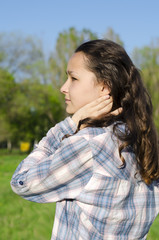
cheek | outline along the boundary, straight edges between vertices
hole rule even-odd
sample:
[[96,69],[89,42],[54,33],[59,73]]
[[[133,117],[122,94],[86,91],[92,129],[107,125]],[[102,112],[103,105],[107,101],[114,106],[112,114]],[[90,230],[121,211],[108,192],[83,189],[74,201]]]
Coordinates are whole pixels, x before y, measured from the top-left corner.
[[99,97],[99,93],[98,93],[97,89],[93,88],[90,86],[87,88],[83,87],[75,89],[77,90],[75,92],[73,88],[71,92],[71,88],[70,91],[70,95],[73,105],[78,108],[82,107],[87,104],[93,101]]
[[93,101],[99,97],[99,93],[98,89],[93,86],[89,86],[83,93],[83,96],[82,94],[80,95],[84,97],[83,98],[87,104],[88,103],[89,103]]
[[94,85],[94,80],[88,78],[87,83],[87,85],[85,81],[83,82],[73,82],[69,87],[69,96],[71,101],[69,105],[68,103],[67,110],[69,111],[76,112],[76,111],[84,106],[89,103],[93,101],[99,97],[99,88],[95,86]]

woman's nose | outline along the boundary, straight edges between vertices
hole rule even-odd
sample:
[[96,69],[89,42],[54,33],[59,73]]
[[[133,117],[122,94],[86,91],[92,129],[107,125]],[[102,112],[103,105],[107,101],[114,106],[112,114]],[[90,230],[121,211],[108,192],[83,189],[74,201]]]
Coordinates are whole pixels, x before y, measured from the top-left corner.
[[68,85],[68,79],[62,86],[60,89],[60,92],[63,93],[63,94],[68,93],[68,87],[69,83]]

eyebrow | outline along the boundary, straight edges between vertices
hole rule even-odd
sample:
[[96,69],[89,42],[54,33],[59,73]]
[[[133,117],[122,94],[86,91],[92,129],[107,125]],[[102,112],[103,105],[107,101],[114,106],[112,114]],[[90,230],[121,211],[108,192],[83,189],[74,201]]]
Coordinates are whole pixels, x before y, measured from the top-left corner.
[[74,72],[69,70],[67,71],[66,69],[66,74],[70,74]]
[[67,76],[69,73],[69,75],[74,74],[78,75],[76,73],[76,72],[68,70],[67,72],[67,70],[65,71]]

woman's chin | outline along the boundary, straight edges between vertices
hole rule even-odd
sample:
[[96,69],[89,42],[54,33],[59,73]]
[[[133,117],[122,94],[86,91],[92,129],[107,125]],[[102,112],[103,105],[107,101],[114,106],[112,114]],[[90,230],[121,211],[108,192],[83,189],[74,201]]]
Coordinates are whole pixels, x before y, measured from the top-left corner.
[[72,110],[74,109],[69,109],[69,107],[66,107],[66,111],[68,114],[72,115],[76,112]]

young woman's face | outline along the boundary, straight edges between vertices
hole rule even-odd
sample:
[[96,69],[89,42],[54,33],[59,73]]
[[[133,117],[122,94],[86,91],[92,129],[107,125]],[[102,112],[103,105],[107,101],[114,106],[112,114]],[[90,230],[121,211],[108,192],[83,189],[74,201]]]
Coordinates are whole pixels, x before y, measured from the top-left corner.
[[83,53],[81,52],[76,52],[70,59],[68,63],[67,70],[67,76],[68,76],[67,80],[61,88],[61,92],[66,95],[65,96],[65,101],[67,105],[66,108],[66,112],[70,114],[73,114],[79,109],[85,105],[96,99],[101,96],[101,90],[102,86],[99,84],[97,84],[96,78],[95,74],[87,69],[86,64],[84,59],[85,57]]

